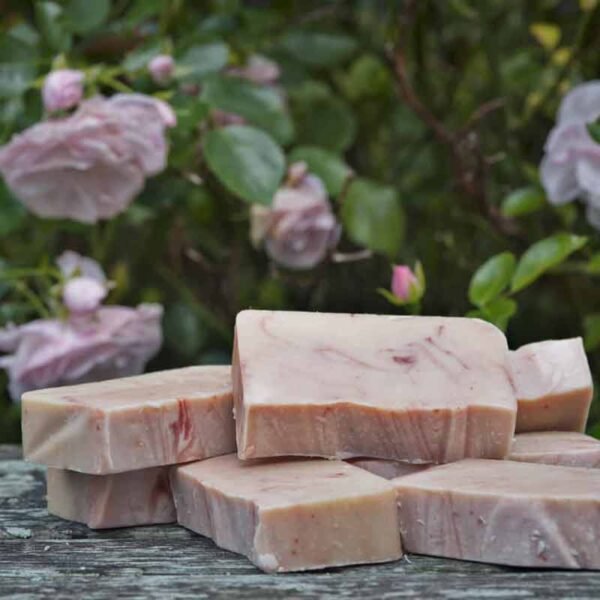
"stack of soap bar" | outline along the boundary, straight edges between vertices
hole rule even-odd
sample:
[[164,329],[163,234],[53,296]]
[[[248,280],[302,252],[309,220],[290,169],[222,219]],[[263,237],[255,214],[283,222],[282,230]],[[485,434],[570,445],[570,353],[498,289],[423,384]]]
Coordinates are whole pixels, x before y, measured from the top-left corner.
[[581,338],[560,340],[549,340],[526,345],[511,353],[511,363],[518,404],[516,431],[523,432],[549,430],[562,431],[584,431],[593,394],[593,383],[588,363]]
[[393,482],[397,490],[401,533],[405,550],[415,553],[517,566],[600,569],[600,470],[505,461],[464,460],[397,479]]
[[341,461],[309,460],[241,461],[233,454],[177,467],[172,471],[172,484],[178,519],[180,524],[214,540],[219,546],[245,555],[260,568],[268,572],[298,571],[359,563],[383,562],[400,558],[402,554],[398,529],[395,489],[389,482]]
[[600,468],[600,440],[591,437],[579,432],[531,432],[517,435],[513,444],[509,460],[568,466],[594,468]]
[[236,320],[233,377],[238,453],[242,459],[271,456],[298,455],[346,458],[363,456],[418,462],[448,462],[467,457],[505,458],[510,450],[516,415],[516,403],[509,372],[507,344],[504,335],[492,325],[475,319],[256,311],[240,312]]
[[48,471],[48,505],[50,513],[85,523],[94,528],[160,523],[174,520],[175,516],[165,465],[206,458],[235,451],[235,439],[230,367],[203,367],[199,366],[94,383],[28,392],[22,398],[23,443],[25,459],[52,467]]
[[93,475],[60,469],[49,468],[47,472],[47,486],[48,512],[69,520],[81,522],[94,529],[175,522],[176,517],[169,479],[169,467],[155,467],[146,469],[108,475]]
[[347,461],[351,464],[388,480],[422,471],[431,467],[431,464],[419,464],[382,459],[362,458],[357,459],[350,459]]

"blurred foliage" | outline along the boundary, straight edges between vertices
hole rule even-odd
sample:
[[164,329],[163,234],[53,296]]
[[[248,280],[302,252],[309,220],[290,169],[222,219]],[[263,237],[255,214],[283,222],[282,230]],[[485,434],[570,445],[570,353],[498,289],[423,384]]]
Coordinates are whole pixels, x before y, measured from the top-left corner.
[[[576,83],[600,77],[597,33],[600,27],[600,10],[594,0],[419,0],[247,0],[118,0],[0,1],[0,143],[41,119],[40,86],[47,71],[62,65],[85,70],[89,94],[132,89],[167,99],[177,111],[178,125],[172,132],[168,170],[152,180],[124,215],[93,227],[70,222],[41,220],[28,214],[2,184],[0,188],[0,320],[20,323],[39,316],[39,308],[30,298],[46,293],[43,278],[18,278],[19,269],[45,269],[62,250],[70,248],[99,259],[116,285],[110,300],[127,304],[156,300],[165,306],[163,350],[149,368],[229,361],[234,315],[245,307],[386,313],[399,310],[375,290],[389,287],[390,263],[423,263],[428,289],[421,303],[422,314],[478,315],[506,328],[511,347],[542,339],[584,335],[594,373],[600,369],[600,238],[575,204],[559,208],[549,206],[538,183],[537,166],[561,96]],[[291,272],[279,269],[249,243],[249,203],[269,204],[290,160],[303,160],[323,179],[344,229],[336,257],[309,272]],[[224,76],[225,66],[240,65],[257,52],[281,65],[280,90]],[[159,52],[172,53],[177,64],[175,84],[162,88],[152,83],[145,66]],[[18,440],[18,409],[5,398],[0,408],[0,441]],[[209,117],[215,109],[242,115],[249,125],[217,128]],[[408,101],[400,83],[399,66],[425,116]],[[595,401],[589,428],[600,436],[600,407]],[[456,137],[446,144],[427,115]]]

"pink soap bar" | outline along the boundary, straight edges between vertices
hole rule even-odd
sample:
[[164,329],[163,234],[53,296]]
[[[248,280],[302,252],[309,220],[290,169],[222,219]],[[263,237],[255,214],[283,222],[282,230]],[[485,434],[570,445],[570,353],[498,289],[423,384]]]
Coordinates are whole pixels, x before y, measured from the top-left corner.
[[431,317],[411,317],[264,311],[247,310],[237,315],[233,366],[233,378],[238,454],[242,459],[286,455],[324,456],[341,458],[366,457],[433,463],[448,462],[466,457],[504,458],[510,450],[516,415],[516,402],[509,373],[507,344],[503,332],[488,323],[475,319]]
[[100,382],[28,392],[22,397],[22,422],[24,455],[27,460],[53,467],[95,474],[107,474],[195,460],[235,451],[235,435],[232,409],[230,367],[198,366]]
[[356,459],[350,459],[346,462],[379,476],[389,480],[425,470],[433,466],[432,464],[419,464],[382,459],[360,458]]
[[141,470],[109,475],[95,475],[51,468],[47,469],[47,490],[48,512],[62,518],[83,523],[94,529],[109,528],[176,522],[176,514],[171,492],[169,477],[169,467],[155,467]]
[[577,432],[534,432],[519,434],[515,437],[509,460],[578,467],[600,468],[600,441],[590,436]]
[[360,563],[378,563],[400,558],[402,554],[399,534],[394,486],[383,479],[340,461],[308,460],[241,461],[233,454],[175,467],[172,472],[172,485],[178,521],[181,525],[213,539],[218,546],[245,555],[260,568],[268,572],[299,571]]
[[563,431],[584,431],[593,394],[593,383],[581,337],[561,340],[549,340],[526,345],[509,354],[518,401],[518,407],[516,431],[522,432],[548,430]]
[[406,552],[524,567],[538,567],[600,569],[600,470],[507,461],[464,460],[397,479],[393,482],[397,490],[402,541]]

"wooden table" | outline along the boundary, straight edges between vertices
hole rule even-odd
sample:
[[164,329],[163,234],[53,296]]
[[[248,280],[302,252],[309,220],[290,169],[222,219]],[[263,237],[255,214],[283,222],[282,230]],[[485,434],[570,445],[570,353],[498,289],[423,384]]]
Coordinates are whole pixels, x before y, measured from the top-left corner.
[[480,564],[415,556],[384,565],[354,567],[302,574],[266,575],[258,570],[244,558],[218,548],[210,541],[175,525],[93,531],[81,525],[47,515],[45,504],[44,468],[21,462],[19,447],[0,445],[0,596],[17,599],[34,598],[106,599],[127,598],[262,599],[281,598],[311,598],[366,599],[405,598],[492,599],[600,598],[600,572],[552,571],[513,569]]

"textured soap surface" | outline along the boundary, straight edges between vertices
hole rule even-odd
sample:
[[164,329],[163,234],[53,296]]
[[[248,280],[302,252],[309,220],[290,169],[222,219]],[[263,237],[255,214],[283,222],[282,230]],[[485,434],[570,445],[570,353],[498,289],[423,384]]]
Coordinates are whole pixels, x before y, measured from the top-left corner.
[[238,449],[241,459],[283,455],[302,455],[344,458],[371,457],[420,462],[448,462],[466,457],[504,458],[508,453],[514,430],[516,404],[507,361],[508,352],[504,334],[490,324],[475,319],[255,311],[238,313],[233,364],[233,379]]
[[400,527],[404,547],[407,552],[516,566],[600,569],[600,470],[505,461],[465,460],[395,479],[393,483],[398,493]]
[[258,567],[268,572],[298,571],[360,563],[384,562],[396,559],[402,555],[399,535],[394,487],[383,479],[340,461],[310,460],[275,460],[241,461],[233,454],[179,466],[172,470],[172,485],[179,524],[212,539],[223,548],[246,555]]
[[417,464],[400,461],[389,460],[385,459],[357,458],[346,461],[355,466],[389,480],[425,470],[434,465],[431,464]]
[[230,367],[198,366],[94,383],[28,392],[22,397],[22,422],[24,455],[26,459],[53,467],[95,474],[106,474],[195,460],[235,451],[235,430],[232,412]]
[[521,432],[549,430],[562,431],[584,431],[593,394],[593,383],[581,337],[561,340],[549,340],[526,345],[509,354],[518,402],[518,409],[516,431]]
[[176,521],[175,509],[170,488],[169,471],[170,467],[156,467],[140,470],[109,475],[95,475],[51,468],[47,469],[47,497],[49,513],[66,519],[83,523],[94,529],[168,523]]
[[590,436],[577,432],[533,432],[516,435],[509,458],[510,460],[577,467],[600,468],[600,441]]

